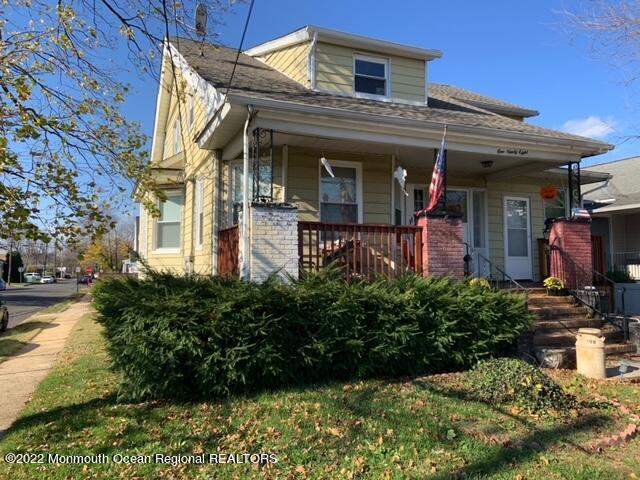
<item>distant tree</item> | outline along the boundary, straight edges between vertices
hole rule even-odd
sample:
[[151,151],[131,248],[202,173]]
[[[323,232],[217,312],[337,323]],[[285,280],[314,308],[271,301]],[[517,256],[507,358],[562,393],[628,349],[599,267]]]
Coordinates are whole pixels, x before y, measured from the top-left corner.
[[[170,2],[163,0],[57,0],[5,0],[0,3],[0,223],[7,238],[48,241],[52,237],[70,244],[82,237],[102,235],[115,225],[106,210],[128,195],[122,195],[135,184],[140,192],[162,195],[149,169],[146,136],[141,133],[140,126],[127,119],[121,110],[131,87],[121,78],[135,73],[156,75],[159,69],[163,38],[170,36],[196,37],[194,15],[196,1]],[[209,32],[203,40],[215,41],[214,26],[219,23],[220,14],[231,4],[224,0],[199,0],[209,11]],[[157,209],[147,195],[143,200],[152,213]]]
[[118,225],[108,232],[98,237],[93,241],[84,247],[80,249],[80,262],[83,267],[94,266],[98,266],[103,270],[114,272],[119,272],[122,268],[122,261],[129,257],[133,249],[133,225],[129,222],[125,222]]
[[9,265],[11,265],[11,282],[19,282],[21,278],[19,268],[23,266],[23,263],[21,255],[19,251],[15,250],[11,252],[11,256],[8,251],[5,258],[5,265],[2,276],[3,280],[8,281],[9,275]]

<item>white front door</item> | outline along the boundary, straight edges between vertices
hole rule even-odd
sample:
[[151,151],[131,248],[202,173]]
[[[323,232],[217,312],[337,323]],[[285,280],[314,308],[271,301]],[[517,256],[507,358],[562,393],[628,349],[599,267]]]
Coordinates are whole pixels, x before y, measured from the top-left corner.
[[530,224],[530,210],[529,199],[524,197],[504,197],[503,203],[504,223],[505,270],[508,275],[517,280],[532,279],[531,235]]

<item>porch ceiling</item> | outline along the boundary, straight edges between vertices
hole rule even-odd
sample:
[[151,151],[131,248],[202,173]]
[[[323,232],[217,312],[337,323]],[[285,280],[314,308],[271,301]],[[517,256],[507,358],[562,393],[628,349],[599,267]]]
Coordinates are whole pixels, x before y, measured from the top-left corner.
[[[448,171],[457,176],[480,176],[495,180],[499,180],[536,173],[541,173],[548,169],[566,164],[566,160],[554,160],[525,157],[511,156],[507,154],[491,154],[462,151],[448,148]],[[286,145],[312,149],[329,155],[329,152],[361,153],[376,155],[395,155],[398,163],[406,168],[432,168],[434,160],[435,149],[406,146],[382,143],[362,142],[350,140],[341,140],[274,132],[274,144],[279,145]],[[492,162],[490,166],[483,166],[481,162]]]

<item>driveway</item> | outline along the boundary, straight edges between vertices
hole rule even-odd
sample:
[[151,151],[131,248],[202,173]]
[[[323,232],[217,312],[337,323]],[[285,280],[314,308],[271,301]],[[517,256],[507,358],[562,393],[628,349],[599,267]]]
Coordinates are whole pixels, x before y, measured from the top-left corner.
[[0,297],[7,302],[7,306],[10,314],[9,329],[25,321],[28,317],[68,298],[72,293],[76,292],[76,286],[75,279],[63,279],[54,284],[36,284],[15,288],[10,287],[4,291],[0,291]]

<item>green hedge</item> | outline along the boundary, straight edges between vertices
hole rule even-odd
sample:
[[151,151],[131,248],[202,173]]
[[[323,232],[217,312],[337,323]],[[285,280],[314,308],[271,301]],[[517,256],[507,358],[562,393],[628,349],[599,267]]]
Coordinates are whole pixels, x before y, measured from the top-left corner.
[[428,279],[410,276],[392,281],[344,283],[335,271],[328,269],[288,285],[274,278],[263,284],[246,284],[234,279],[215,277],[185,277],[153,272],[145,279],[107,279],[96,285],[93,296],[99,321],[103,326],[114,368],[123,373],[124,383],[121,390],[130,398],[163,398],[194,399],[336,379],[376,376],[418,374],[465,368],[514,344],[519,335],[529,327],[532,320],[522,296],[444,279]]

